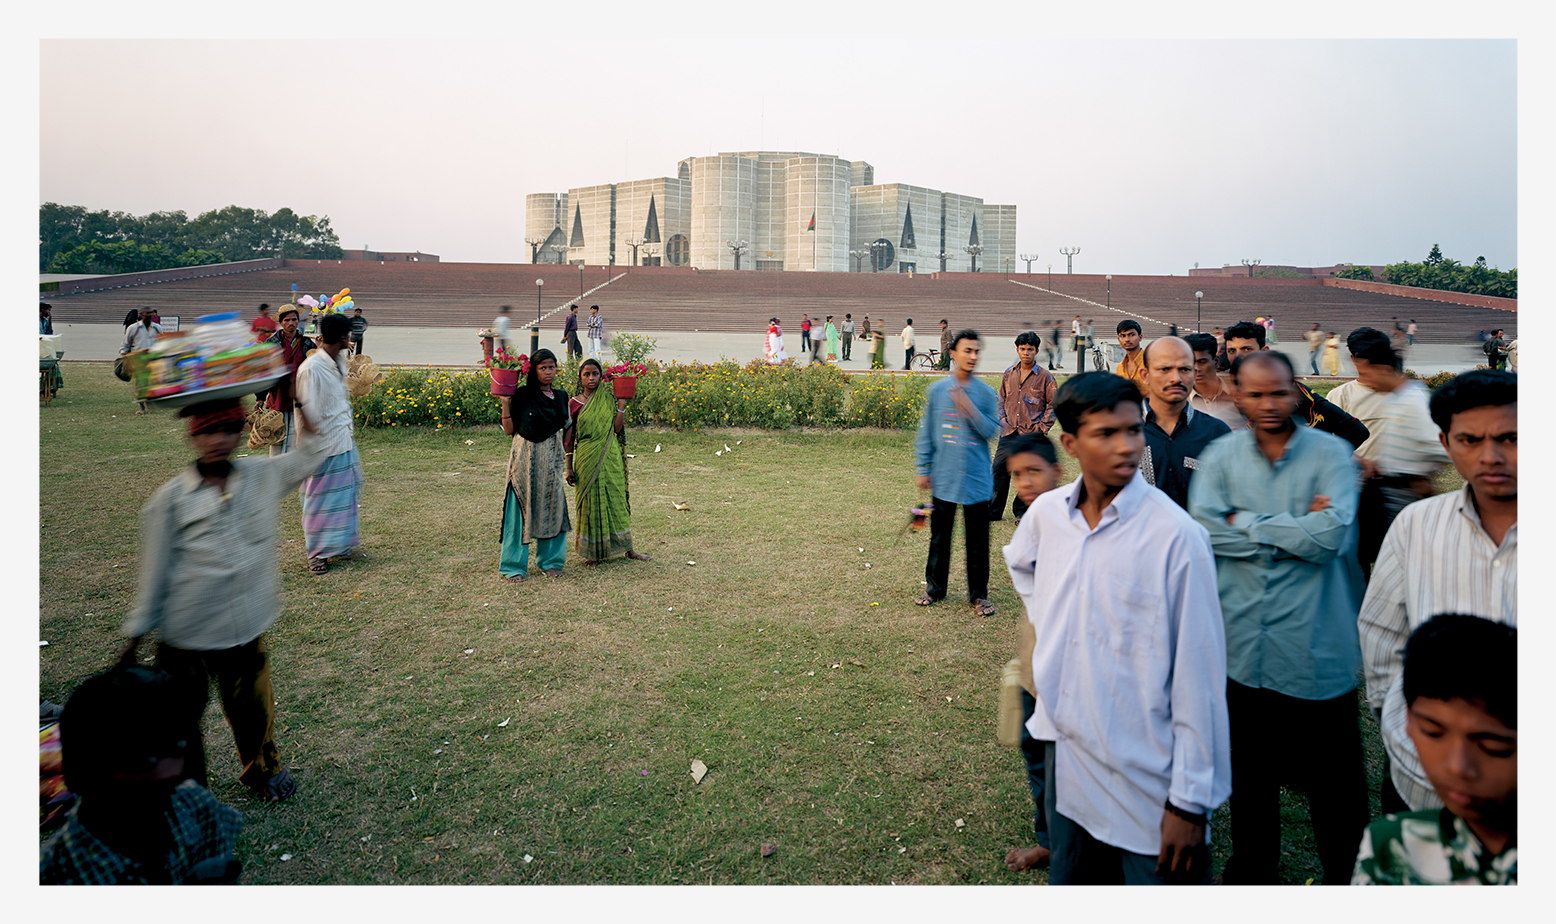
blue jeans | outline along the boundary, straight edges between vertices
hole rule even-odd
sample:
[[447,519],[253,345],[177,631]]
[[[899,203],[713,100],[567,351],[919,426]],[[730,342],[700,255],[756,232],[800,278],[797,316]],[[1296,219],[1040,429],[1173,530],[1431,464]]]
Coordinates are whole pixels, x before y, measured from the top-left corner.
[[1051,844],[1045,812],[1045,747],[1048,743],[1032,738],[1026,728],[1026,723],[1035,712],[1036,698],[1023,689],[1021,696],[1023,712],[1020,748],[1025,760],[1029,786],[1034,802],[1034,833],[1038,845],[1051,850]]
[[1310,362],[1314,375],[1320,374],[1319,369],[1316,362],[1316,358],[1319,352],[1319,348],[1315,348],[1310,351]]

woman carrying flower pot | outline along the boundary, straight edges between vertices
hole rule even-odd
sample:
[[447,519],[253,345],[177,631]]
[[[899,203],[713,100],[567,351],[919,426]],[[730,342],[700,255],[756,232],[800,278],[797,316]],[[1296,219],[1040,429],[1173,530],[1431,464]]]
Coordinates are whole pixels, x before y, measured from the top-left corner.
[[505,580],[518,584],[527,576],[531,541],[535,542],[539,567],[549,578],[560,575],[566,556],[566,534],[570,527],[564,483],[567,469],[562,433],[570,426],[567,392],[553,386],[558,364],[552,351],[540,349],[531,357],[526,370],[526,381],[513,396],[500,396],[503,432],[514,437],[508,468],[501,538],[500,573]]
[[579,372],[578,395],[567,404],[573,423],[564,438],[568,455],[567,483],[577,487],[577,548],[586,566],[623,557],[645,562],[651,557],[633,550],[624,435],[626,397],[615,397],[611,386],[601,388],[603,375],[600,363],[592,358],[583,361]]

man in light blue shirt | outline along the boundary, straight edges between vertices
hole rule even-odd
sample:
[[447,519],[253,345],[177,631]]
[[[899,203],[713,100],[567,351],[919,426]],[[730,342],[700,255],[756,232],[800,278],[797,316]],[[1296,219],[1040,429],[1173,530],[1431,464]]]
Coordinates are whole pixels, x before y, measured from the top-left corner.
[[989,443],[998,431],[998,398],[993,388],[973,377],[981,346],[977,331],[961,330],[951,339],[952,372],[929,387],[915,443],[918,488],[932,494],[931,534],[926,571],[927,590],[913,601],[922,607],[931,605],[946,597],[955,509],[958,504],[963,506],[969,600],[976,615],[991,616],[996,611],[987,598],[988,571],[989,503],[994,495]]
[[1369,812],[1355,690],[1361,661],[1357,622],[1361,584],[1356,552],[1359,479],[1349,443],[1339,437],[1293,422],[1300,397],[1290,360],[1283,353],[1264,351],[1238,356],[1231,369],[1241,408],[1252,426],[1213,441],[1200,456],[1199,469],[1189,487],[1189,512],[1208,530],[1215,554],[1227,649],[1227,701],[1231,725],[1234,853],[1222,877],[1227,884],[1275,884],[1280,853],[1279,786],[1289,780],[1308,790],[1315,838],[1326,884],[1347,884]]

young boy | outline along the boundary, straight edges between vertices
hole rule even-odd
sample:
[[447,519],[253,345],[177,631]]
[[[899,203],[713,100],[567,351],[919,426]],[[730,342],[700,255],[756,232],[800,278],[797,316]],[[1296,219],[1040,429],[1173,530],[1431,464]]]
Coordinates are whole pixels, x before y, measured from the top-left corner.
[[[1008,870],[1018,871],[1049,865],[1050,841],[1043,809],[1044,793],[1044,742],[1034,739],[1024,727],[1035,711],[1036,691],[1032,675],[1032,655],[1035,644],[1035,633],[1030,620],[1022,619],[1019,626],[1017,661],[1021,688],[1022,726],[1020,745],[1025,760],[1029,786],[1034,802],[1034,827],[1036,846],[1013,848],[1004,859]],[[1041,495],[1056,487],[1060,472],[1055,451],[1048,437],[1039,432],[1017,433],[1007,441],[1003,462],[1020,505],[1028,508]]]
[[186,754],[191,742],[182,736],[180,695],[175,680],[162,670],[137,666],[116,668],[85,680],[70,697],[59,722],[67,785],[80,799],[63,826],[40,849],[39,884],[190,884],[234,882],[241,867],[232,857],[242,817],[193,780],[186,779]]
[[1206,530],[1138,472],[1144,440],[1139,391],[1131,381],[1095,371],[1070,377],[1055,396],[1062,446],[1079,463],[1081,477],[1040,497],[1024,515],[1004,556],[1034,632],[1033,681],[1038,697],[1027,731],[1045,744],[1044,814],[1051,840],[1050,884],[1160,884],[1208,880],[1208,817],[1231,793],[1225,638],[1210,540]]
[[1468,615],[1444,614],[1425,622],[1412,634],[1405,648],[1403,685],[1408,714],[1407,731],[1419,755],[1421,766],[1445,808],[1389,815],[1370,825],[1364,835],[1353,875],[1352,884],[1517,884],[1516,816],[1517,742],[1516,628]]

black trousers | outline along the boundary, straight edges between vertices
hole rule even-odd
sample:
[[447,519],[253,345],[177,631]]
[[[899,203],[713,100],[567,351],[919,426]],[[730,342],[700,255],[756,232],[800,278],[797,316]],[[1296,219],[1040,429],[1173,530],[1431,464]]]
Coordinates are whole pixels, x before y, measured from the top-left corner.
[[1223,876],[1227,884],[1250,885],[1277,884],[1280,852],[1280,788],[1283,783],[1307,790],[1313,829],[1325,885],[1348,885],[1363,832],[1369,820],[1364,760],[1358,723],[1358,704],[1355,690],[1329,700],[1303,700],[1266,689],[1253,688],[1227,680],[1233,790],[1230,803],[1233,852]]
[[915,354],[915,349],[910,347],[905,350],[905,362],[904,369],[906,370],[911,368],[913,359]]
[[845,331],[842,335],[842,354],[841,359],[846,360],[851,359],[851,346],[853,338],[853,334]]
[[[1010,477],[1006,467],[1007,449],[1008,443],[1019,434],[1013,433],[999,438],[993,462],[994,494],[989,510],[989,521],[995,521],[1003,519],[1006,501],[1010,486]],[[1014,517],[1020,518],[1028,507],[1018,496],[1013,500],[1012,509]]]
[[[988,501],[970,504],[962,505],[966,546],[966,564],[969,602],[988,598],[989,550]],[[931,535],[926,570],[927,592],[929,597],[938,600],[946,597],[951,553],[951,541],[957,504],[938,498],[932,498],[933,510],[930,517]]]

